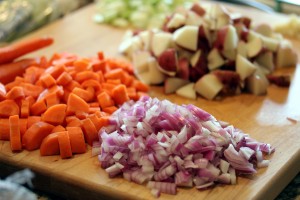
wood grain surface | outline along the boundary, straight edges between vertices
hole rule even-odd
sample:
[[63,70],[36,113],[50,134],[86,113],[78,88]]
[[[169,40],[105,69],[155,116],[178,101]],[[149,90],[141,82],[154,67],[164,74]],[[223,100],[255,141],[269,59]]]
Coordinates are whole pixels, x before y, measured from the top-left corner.
[[[276,149],[275,153],[267,157],[270,161],[270,167],[259,169],[257,174],[249,177],[239,177],[236,185],[218,185],[211,189],[200,191],[194,189],[187,189],[179,188],[176,196],[162,194],[160,199],[271,199],[277,196],[280,192],[299,171],[300,167],[300,69],[299,65],[295,68],[286,69],[276,72],[283,74],[293,74],[291,88],[281,88],[271,85],[268,89],[268,94],[264,96],[257,96],[246,94],[230,97],[217,101],[210,101],[200,98],[194,101],[185,99],[175,95],[164,95],[160,87],[151,87],[150,96],[162,99],[168,99],[177,104],[183,104],[192,103],[211,113],[218,119],[228,122],[241,129],[255,139],[273,145]],[[39,151],[28,152],[24,150],[20,153],[12,153],[8,142],[0,141],[0,171],[30,167],[37,175],[36,188],[51,192],[64,198],[77,199],[105,199],[109,198],[126,199],[155,199],[144,185],[139,185],[120,178],[110,179],[104,170],[100,168],[97,157],[92,157],[90,149],[87,153],[75,156],[71,159],[62,160],[59,156],[40,157]],[[107,57],[118,56],[117,51],[118,45],[122,38],[125,30],[119,29],[104,25],[95,24],[92,19],[96,6],[92,4],[77,11],[21,39],[45,35],[53,36],[56,42],[50,47],[34,53],[27,56],[39,56],[44,55],[49,57],[55,52],[72,52],[82,56],[94,56],[98,51],[103,50]],[[231,6],[231,10],[242,12],[254,19],[256,23],[266,22],[271,23],[284,20],[287,16],[277,15],[271,15],[249,8],[238,6]],[[292,41],[297,50],[300,58],[300,41]],[[287,116],[299,121],[296,123],[288,120]]]

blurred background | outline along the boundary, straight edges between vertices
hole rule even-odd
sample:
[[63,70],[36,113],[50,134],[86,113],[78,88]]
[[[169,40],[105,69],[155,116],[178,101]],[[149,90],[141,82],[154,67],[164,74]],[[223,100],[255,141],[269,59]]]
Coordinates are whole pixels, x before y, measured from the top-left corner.
[[[14,40],[25,35],[26,34],[60,18],[92,2],[98,3],[102,2],[99,0],[37,0],[0,0],[0,45]],[[293,14],[300,15],[300,1],[298,0],[225,0],[210,0],[213,1],[219,1],[249,6],[268,12],[278,12],[288,14]]]

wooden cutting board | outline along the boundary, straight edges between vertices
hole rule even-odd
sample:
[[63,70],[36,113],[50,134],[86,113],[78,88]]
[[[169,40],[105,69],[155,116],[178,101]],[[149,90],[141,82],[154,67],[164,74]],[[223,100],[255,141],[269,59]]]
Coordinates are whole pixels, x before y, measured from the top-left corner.
[[[278,73],[293,73],[293,80],[290,88],[281,88],[271,85],[266,96],[256,96],[247,94],[231,97],[218,101],[209,101],[199,98],[194,101],[185,99],[175,95],[163,95],[162,88],[152,87],[149,95],[163,99],[168,99],[177,104],[183,104],[192,103],[211,113],[218,119],[228,122],[241,129],[255,139],[259,141],[269,143],[276,148],[276,152],[267,157],[271,161],[269,167],[261,169],[254,176],[238,178],[238,185],[218,185],[211,189],[200,191],[193,189],[179,189],[176,196],[164,194],[159,199],[269,199],[273,199],[291,180],[299,171],[300,165],[300,65],[296,67],[279,71]],[[143,185],[135,184],[119,178],[110,179],[104,170],[100,168],[97,157],[92,157],[90,149],[86,154],[76,155],[71,159],[63,160],[58,156],[40,157],[39,151],[12,153],[8,142],[0,141],[0,175],[22,168],[30,168],[36,172],[36,178],[34,184],[36,188],[70,199],[105,199],[109,198],[126,199],[154,199],[147,188]],[[92,4],[23,38],[23,39],[45,35],[53,36],[56,42],[50,47],[32,54],[28,56],[37,56],[44,55],[49,57],[55,52],[72,52],[82,56],[94,56],[98,51],[103,50],[107,57],[118,56],[117,49],[125,30],[119,29],[104,25],[95,24],[92,19],[96,6]],[[249,8],[231,6],[232,10],[242,12],[259,22],[275,22],[284,20],[287,16],[271,15]],[[293,44],[300,55],[300,42],[295,40]],[[298,120],[297,124],[289,121],[287,117]]]

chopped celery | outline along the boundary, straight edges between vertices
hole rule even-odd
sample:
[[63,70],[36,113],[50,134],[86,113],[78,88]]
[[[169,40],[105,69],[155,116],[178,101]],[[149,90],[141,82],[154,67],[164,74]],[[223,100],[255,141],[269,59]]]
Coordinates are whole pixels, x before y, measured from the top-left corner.
[[165,17],[170,14],[179,6],[186,6],[195,1],[196,0],[96,0],[96,13],[94,17],[94,21],[98,23],[108,23],[114,26],[121,27],[126,27],[130,26],[134,28],[144,29],[155,28],[160,28],[163,24]]

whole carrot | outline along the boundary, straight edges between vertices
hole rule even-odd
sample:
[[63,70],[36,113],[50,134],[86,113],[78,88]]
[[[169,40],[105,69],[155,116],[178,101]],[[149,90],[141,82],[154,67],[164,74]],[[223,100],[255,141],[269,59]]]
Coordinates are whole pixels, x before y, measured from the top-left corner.
[[20,76],[25,72],[26,68],[37,63],[36,59],[24,59],[19,61],[11,63],[0,65],[0,82],[4,84],[8,83],[14,80],[16,76]]
[[15,59],[26,54],[37,50],[50,45],[53,43],[53,38],[49,37],[40,37],[42,38],[37,38],[26,40],[25,41],[19,42],[3,47],[0,48],[0,64],[2,64],[11,62]]

